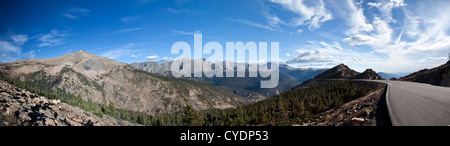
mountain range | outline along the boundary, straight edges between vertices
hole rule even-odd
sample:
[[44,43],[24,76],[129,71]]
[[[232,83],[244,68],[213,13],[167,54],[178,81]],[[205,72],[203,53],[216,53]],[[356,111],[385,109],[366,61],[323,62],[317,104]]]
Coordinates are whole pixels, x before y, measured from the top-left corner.
[[[204,75],[201,77],[192,77],[195,79],[217,86],[253,101],[258,101],[272,96],[277,95],[289,89],[299,85],[303,82],[323,72],[328,69],[306,68],[294,68],[280,63],[279,68],[279,81],[278,85],[274,88],[260,88],[260,84],[261,80],[267,80],[266,78],[262,78],[259,76],[255,78],[243,77],[213,77],[209,78]],[[170,69],[172,62],[167,62],[159,64],[157,62],[149,61],[150,62],[135,63],[129,64],[141,70],[162,75],[163,76],[172,76]],[[240,63],[230,62],[236,66],[230,69],[235,70],[239,66],[245,66],[245,73],[247,77],[249,73],[248,69],[249,65],[248,63]],[[194,63],[200,63],[207,60],[203,60],[197,59],[195,60],[191,60],[192,64],[190,65],[194,66]],[[223,66],[219,66],[224,72],[231,68],[226,68],[225,62],[222,62]],[[213,65],[215,63],[210,63]]]
[[384,79],[389,80],[393,78],[398,79],[403,76],[396,74],[392,73],[378,72],[378,75],[382,77]]
[[178,112],[187,105],[191,105],[196,110],[216,109],[232,108],[241,105],[248,104],[248,100],[237,95],[212,85],[199,81],[191,79],[179,79],[172,77],[166,77],[151,73],[139,70],[127,64],[122,63],[105,58],[81,50],[74,53],[70,53],[56,58],[40,59],[28,59],[5,63],[0,64],[0,75],[12,79],[17,80],[25,84],[42,89],[46,89],[50,92],[59,93],[63,92],[69,94],[81,96],[83,100],[88,100],[106,105],[113,102],[117,108],[151,114],[168,113]]

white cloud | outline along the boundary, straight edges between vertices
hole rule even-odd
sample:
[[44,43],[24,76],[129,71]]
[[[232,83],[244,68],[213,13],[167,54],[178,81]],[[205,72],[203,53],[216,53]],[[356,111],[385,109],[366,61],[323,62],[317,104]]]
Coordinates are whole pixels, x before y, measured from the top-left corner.
[[302,33],[304,31],[302,29],[298,29],[297,32],[298,33]]
[[[300,49],[296,49],[292,54],[289,54],[293,57],[289,59],[288,58],[287,63],[293,66],[306,67],[311,67],[328,68],[336,65],[342,63],[347,64],[360,64],[367,65],[368,63],[380,61],[377,56],[373,54],[365,52],[355,51],[351,49],[347,49],[343,47],[337,42],[328,43],[323,41],[309,41],[308,44],[300,46]],[[362,69],[363,71],[367,66]],[[356,65],[351,67],[357,67]]]
[[352,46],[357,45],[362,45],[367,44],[371,42],[372,42],[372,37],[365,35],[355,35],[348,38],[345,38],[343,41]]
[[372,7],[379,7],[383,4],[379,3],[369,2],[366,4]]
[[137,58],[141,56],[143,54],[139,54],[137,55],[133,54],[129,57],[136,58]]
[[395,8],[399,8],[407,5],[406,4],[403,0],[384,0],[378,3],[368,2],[367,5],[378,8],[380,12],[383,16],[385,20],[390,22],[393,21],[394,21],[392,17],[392,9]]
[[390,43],[392,42],[391,38],[393,31],[390,27],[388,23],[384,21],[377,17],[375,17],[373,23],[372,21],[372,25],[375,27],[375,31],[373,32],[368,33],[368,35],[362,34],[357,34],[344,39],[343,41],[352,46],[357,45],[369,45],[376,48],[385,46],[385,45]]
[[308,29],[315,29],[320,27],[323,23],[332,19],[333,18],[331,12],[328,11],[325,7],[323,0],[313,1],[308,1],[309,5],[305,4],[302,0],[271,0],[271,2],[280,4],[282,6],[288,10],[298,15],[298,17],[293,19],[291,23],[295,26],[304,25],[309,25]]
[[[425,68],[429,68],[437,66],[445,62],[448,59],[441,54],[448,54],[450,46],[450,26],[448,26],[450,19],[448,15],[450,11],[446,6],[450,5],[449,1],[432,1],[424,3],[418,3],[401,9],[406,17],[403,22],[403,27],[399,26],[399,23],[391,21],[390,16],[392,16],[390,11],[395,8],[399,8],[407,5],[404,1],[399,0],[395,1],[380,1],[381,5],[375,4],[370,4],[377,8],[388,7],[389,11],[384,12],[380,10],[380,15],[374,13],[374,19],[372,23],[375,31],[369,32],[362,32],[352,35],[343,41],[353,46],[360,45],[368,45],[371,49],[372,54],[377,54],[377,58],[383,59],[374,62],[370,62],[373,66],[377,66],[387,72],[410,72],[419,70]],[[404,33],[408,38],[402,37]],[[385,6],[386,2],[389,5]]]
[[150,61],[154,61],[158,59],[160,57],[158,56],[155,54],[156,55],[148,56],[145,58]]
[[21,46],[19,45],[23,45],[26,41],[27,42],[29,38],[28,39],[28,35],[20,34],[16,34],[18,35],[12,35],[10,36],[12,40],[13,40],[15,44]]
[[333,56],[330,55],[320,50],[315,50],[313,51],[309,51],[302,54],[297,55],[292,58],[291,59],[286,62],[288,63],[300,63],[321,62],[332,62],[334,61]]
[[344,0],[346,1],[342,2],[346,4],[345,8],[347,12],[345,17],[343,18],[347,20],[347,21],[350,26],[350,29],[346,32],[349,34],[355,34],[361,32],[369,32],[373,30],[373,26],[370,24],[368,24],[365,16],[363,12],[363,8],[359,8],[357,4],[355,5],[352,0]]
[[158,63],[161,63],[173,61],[173,58],[171,57],[163,57],[162,59],[158,60]]

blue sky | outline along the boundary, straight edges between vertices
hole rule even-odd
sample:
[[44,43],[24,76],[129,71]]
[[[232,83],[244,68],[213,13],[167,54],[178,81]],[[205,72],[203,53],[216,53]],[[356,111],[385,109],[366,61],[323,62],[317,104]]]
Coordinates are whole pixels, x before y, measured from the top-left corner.
[[150,61],[165,61],[179,56],[170,54],[171,46],[178,41],[187,41],[193,49],[193,33],[203,33],[203,43],[214,41],[221,43],[225,47],[226,42],[248,41],[261,42],[280,42],[280,61],[295,67],[314,67],[318,68],[331,67],[344,63],[360,72],[370,67],[376,71],[395,73],[400,72],[411,72],[426,68],[435,67],[446,62],[450,52],[450,35],[449,27],[450,1],[428,0],[262,0],[148,0],[102,1],[80,0],[67,1],[43,0],[39,1],[1,0],[0,5],[0,62],[7,62],[28,58],[51,58],[77,51],[81,49],[98,55],[126,63]]

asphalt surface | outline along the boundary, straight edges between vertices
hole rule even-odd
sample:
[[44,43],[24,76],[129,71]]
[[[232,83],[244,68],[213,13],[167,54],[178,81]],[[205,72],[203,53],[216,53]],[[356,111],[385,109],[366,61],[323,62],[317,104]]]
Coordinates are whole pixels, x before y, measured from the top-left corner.
[[386,99],[390,117],[392,122],[392,125],[397,126],[450,126],[450,87],[443,87],[420,83],[399,81],[375,81],[378,82],[388,83],[388,89]]

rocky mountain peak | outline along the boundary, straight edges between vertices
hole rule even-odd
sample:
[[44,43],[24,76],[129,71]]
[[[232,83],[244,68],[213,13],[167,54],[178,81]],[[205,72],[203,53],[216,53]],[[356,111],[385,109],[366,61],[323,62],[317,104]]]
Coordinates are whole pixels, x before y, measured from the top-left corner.
[[359,74],[353,78],[357,79],[361,79],[376,80],[382,80],[383,78],[376,73],[373,69],[366,69],[363,73]]
[[339,71],[347,70],[351,70],[348,66],[342,63],[332,68],[333,69],[335,69]]
[[347,79],[352,77],[358,74],[359,73],[355,71],[347,66],[348,65],[342,64],[340,64],[330,69],[315,77],[315,79]]

